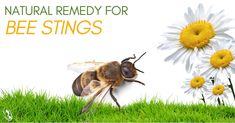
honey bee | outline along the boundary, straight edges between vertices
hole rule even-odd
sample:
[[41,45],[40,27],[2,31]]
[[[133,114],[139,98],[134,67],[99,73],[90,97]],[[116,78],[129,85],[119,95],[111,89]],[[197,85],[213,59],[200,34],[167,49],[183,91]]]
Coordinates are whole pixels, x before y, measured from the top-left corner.
[[[76,67],[78,68],[88,64],[92,64],[95,65],[84,72],[83,72],[75,79],[72,85],[72,89],[74,94],[77,96],[83,97],[84,96],[88,96],[92,95],[91,97],[85,106],[81,109],[80,113],[82,113],[87,112],[92,105],[96,97],[101,94],[102,91],[107,90],[102,99],[101,100],[103,99],[105,95],[109,92],[111,97],[114,101],[120,110],[120,105],[117,100],[115,96],[113,94],[114,89],[115,89],[121,84],[124,82],[134,82],[139,83],[143,85],[145,85],[143,82],[136,80],[137,76],[137,71],[143,73],[145,73],[135,67],[135,63],[143,57],[146,53],[145,51],[137,60],[135,54],[131,57],[126,58],[119,63],[118,61],[113,61],[105,63],[103,62],[95,62],[95,61],[79,63],[74,63],[69,65],[68,68],[76,70],[75,66]],[[133,63],[129,61],[132,59],[136,59]]]

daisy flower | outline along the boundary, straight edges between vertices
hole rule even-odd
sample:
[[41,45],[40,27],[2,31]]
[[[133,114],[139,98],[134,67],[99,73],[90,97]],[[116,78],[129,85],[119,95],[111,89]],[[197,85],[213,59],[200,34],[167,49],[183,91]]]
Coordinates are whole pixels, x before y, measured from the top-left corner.
[[230,91],[228,87],[224,85],[224,83],[218,78],[217,78],[215,83],[213,85],[212,82],[209,86],[208,84],[208,90],[206,94],[208,96],[208,100],[209,99],[215,102],[217,102],[218,100],[219,104],[221,100],[222,101],[228,98],[227,93],[231,92]]
[[202,94],[207,91],[206,84],[207,83],[209,82],[209,78],[208,80],[205,76],[201,75],[199,69],[197,69],[197,70],[193,72],[193,76],[187,79],[186,78],[185,85],[182,87],[185,89],[185,93],[188,94],[192,94],[194,98],[197,94],[203,95]]
[[235,48],[233,44],[233,40],[226,41],[228,40],[226,39],[216,42],[212,49],[207,51],[201,58],[201,63],[198,67],[202,69],[203,71],[203,73],[202,74],[208,77],[215,77],[215,79],[218,75],[219,74],[225,74],[227,78],[230,78],[230,73],[235,73],[235,59],[234,61],[235,55]]
[[231,21],[231,19],[226,19],[224,15],[224,11],[223,10],[217,13],[211,13],[211,10],[205,11],[203,5],[199,4],[195,12],[194,13],[190,7],[189,7],[187,12],[184,15],[186,22],[182,25],[173,25],[168,27],[173,30],[172,31],[165,34],[164,36],[166,37],[166,41],[161,44],[158,48],[161,49],[169,49],[176,48],[177,50],[172,54],[165,59],[165,61],[173,60],[175,64],[179,61],[186,62],[186,69],[189,73],[190,72],[192,68],[194,60],[198,53],[202,52],[212,46],[215,39],[220,39],[221,37],[226,38],[233,38],[224,32],[230,29],[230,27],[227,27],[226,24],[227,23]]

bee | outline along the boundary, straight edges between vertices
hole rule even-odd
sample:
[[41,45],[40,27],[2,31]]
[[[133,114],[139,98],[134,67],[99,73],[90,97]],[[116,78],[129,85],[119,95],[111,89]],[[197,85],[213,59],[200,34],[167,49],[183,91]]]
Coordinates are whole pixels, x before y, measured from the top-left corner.
[[[137,60],[135,54],[131,57],[126,58],[121,61],[121,64],[117,61],[113,61],[105,63],[103,62],[95,62],[95,61],[79,63],[74,63],[69,65],[68,68],[76,70],[76,68],[82,67],[88,64],[93,64],[93,67],[91,67],[87,70],[82,72],[74,81],[72,85],[72,89],[74,94],[77,96],[81,97],[93,95],[91,97],[85,106],[81,109],[80,114],[88,111],[89,109],[92,105],[96,97],[101,94],[104,90],[107,90],[102,99],[101,100],[103,99],[105,95],[109,92],[111,97],[116,104],[120,111],[120,105],[117,100],[115,96],[113,95],[113,91],[124,82],[135,82],[140,84],[145,85],[143,82],[136,80],[137,76],[137,71],[143,73],[145,73],[135,67],[135,63],[143,57],[146,53],[145,51]],[[136,59],[133,63],[129,61],[132,59]]]

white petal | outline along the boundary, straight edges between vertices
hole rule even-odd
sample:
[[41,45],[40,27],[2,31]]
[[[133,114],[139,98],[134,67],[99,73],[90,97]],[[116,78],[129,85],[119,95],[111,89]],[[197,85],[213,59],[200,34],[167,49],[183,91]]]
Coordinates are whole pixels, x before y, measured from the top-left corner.
[[212,6],[210,6],[205,15],[206,18],[209,22],[210,18],[214,15],[211,13]]
[[227,94],[225,93],[223,93],[224,97],[227,98],[228,98]]
[[182,29],[186,26],[183,24],[172,24],[172,26],[177,27],[181,29]]
[[203,5],[200,3],[198,7],[199,12],[198,15],[199,13],[199,18],[203,18],[204,19],[205,14]]
[[214,42],[213,49],[216,51],[221,50],[221,47],[218,41],[216,42]]
[[[198,67],[200,69],[207,69],[211,68],[211,65],[208,63],[202,63],[204,64],[199,64]],[[203,75],[203,74],[202,73],[202,75]]]
[[177,30],[181,31],[182,29],[182,28],[174,26],[168,26],[168,28]]
[[223,15],[214,20],[214,22],[212,22],[215,29],[218,28],[218,27],[221,23],[222,21],[221,20],[226,16]]
[[231,28],[228,27],[224,27],[226,28],[221,28],[215,31],[217,35],[218,32],[219,33],[223,33],[229,30]]
[[224,10],[222,10],[216,14],[213,15],[210,21],[211,23],[215,23],[218,18],[223,15]]
[[179,36],[179,33],[177,32],[168,32],[165,34],[170,35],[174,35]]
[[231,76],[231,75],[228,70],[228,68],[223,68],[221,73],[221,71],[220,70],[220,74],[223,74],[227,77],[225,78],[230,78]]
[[195,47],[194,50],[195,55],[198,56],[198,52],[199,52],[197,47]]
[[193,22],[192,21],[188,14],[186,12],[184,15],[185,20],[189,23]]
[[177,58],[174,60],[173,64],[177,63],[181,58],[182,60],[182,58],[185,54],[187,51],[187,50],[184,51],[178,54]]
[[191,66],[192,68],[191,64],[191,60],[193,52],[194,51],[190,51],[190,54],[186,62],[186,71],[189,72],[191,71]]
[[194,89],[193,94],[194,99],[196,95],[196,91]]
[[172,54],[165,59],[165,61],[168,61],[174,58],[180,53],[184,51],[185,49],[183,47],[177,50]]
[[179,41],[178,37],[167,37],[165,36],[167,41],[178,42]]
[[233,37],[225,33],[219,33],[215,35],[218,37],[220,37],[233,39]]
[[199,18],[199,13],[200,15],[199,10],[200,3],[199,5],[195,12],[195,20],[198,20]]
[[192,91],[190,87],[189,89],[188,89],[183,93],[187,93],[188,94]]
[[207,16],[207,21],[209,21],[210,22],[214,15],[214,13],[213,15],[212,13]]
[[175,34],[165,33],[161,35],[164,37],[174,39],[179,39],[179,35]]
[[235,65],[230,63],[230,65],[229,65],[231,68],[231,72],[234,73],[235,73]]
[[227,18],[229,19],[226,19],[217,23],[215,26],[214,24],[215,30],[217,30],[222,26],[225,24],[227,24],[233,20],[234,19]]
[[195,21],[196,19],[194,14],[191,8],[189,6],[188,9],[188,14],[191,18],[192,21]]
[[235,60],[234,60],[230,63],[230,67],[235,68]]
[[211,58],[204,57],[200,57],[199,60],[204,63],[209,63],[209,59]]
[[157,48],[161,50],[163,50],[175,48],[179,48],[183,47],[179,44],[177,43],[179,42],[168,42],[170,41],[163,43],[158,46]]
[[208,77],[209,75],[210,77],[210,75],[214,70],[213,66],[212,68],[211,66],[210,68],[203,72],[202,75],[204,75]]
[[218,75],[219,70],[218,69],[214,69],[210,74],[210,77],[214,77],[215,80]]
[[195,76],[200,76],[200,69],[198,65],[194,68],[196,69],[194,70],[192,75]]
[[213,97],[213,95],[211,95],[206,99],[212,99]]

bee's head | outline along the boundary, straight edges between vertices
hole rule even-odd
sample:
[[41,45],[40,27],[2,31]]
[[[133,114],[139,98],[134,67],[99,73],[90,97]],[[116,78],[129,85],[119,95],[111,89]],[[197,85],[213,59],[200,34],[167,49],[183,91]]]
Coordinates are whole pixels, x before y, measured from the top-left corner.
[[122,76],[126,79],[131,79],[136,77],[137,75],[137,71],[142,72],[140,73],[144,73],[144,72],[140,70],[135,67],[135,63],[143,56],[147,53],[146,52],[142,54],[138,59],[133,62],[133,63],[128,60],[133,59],[137,58],[136,57],[134,54],[133,57],[129,57],[123,60],[122,59],[121,66],[121,72]]

